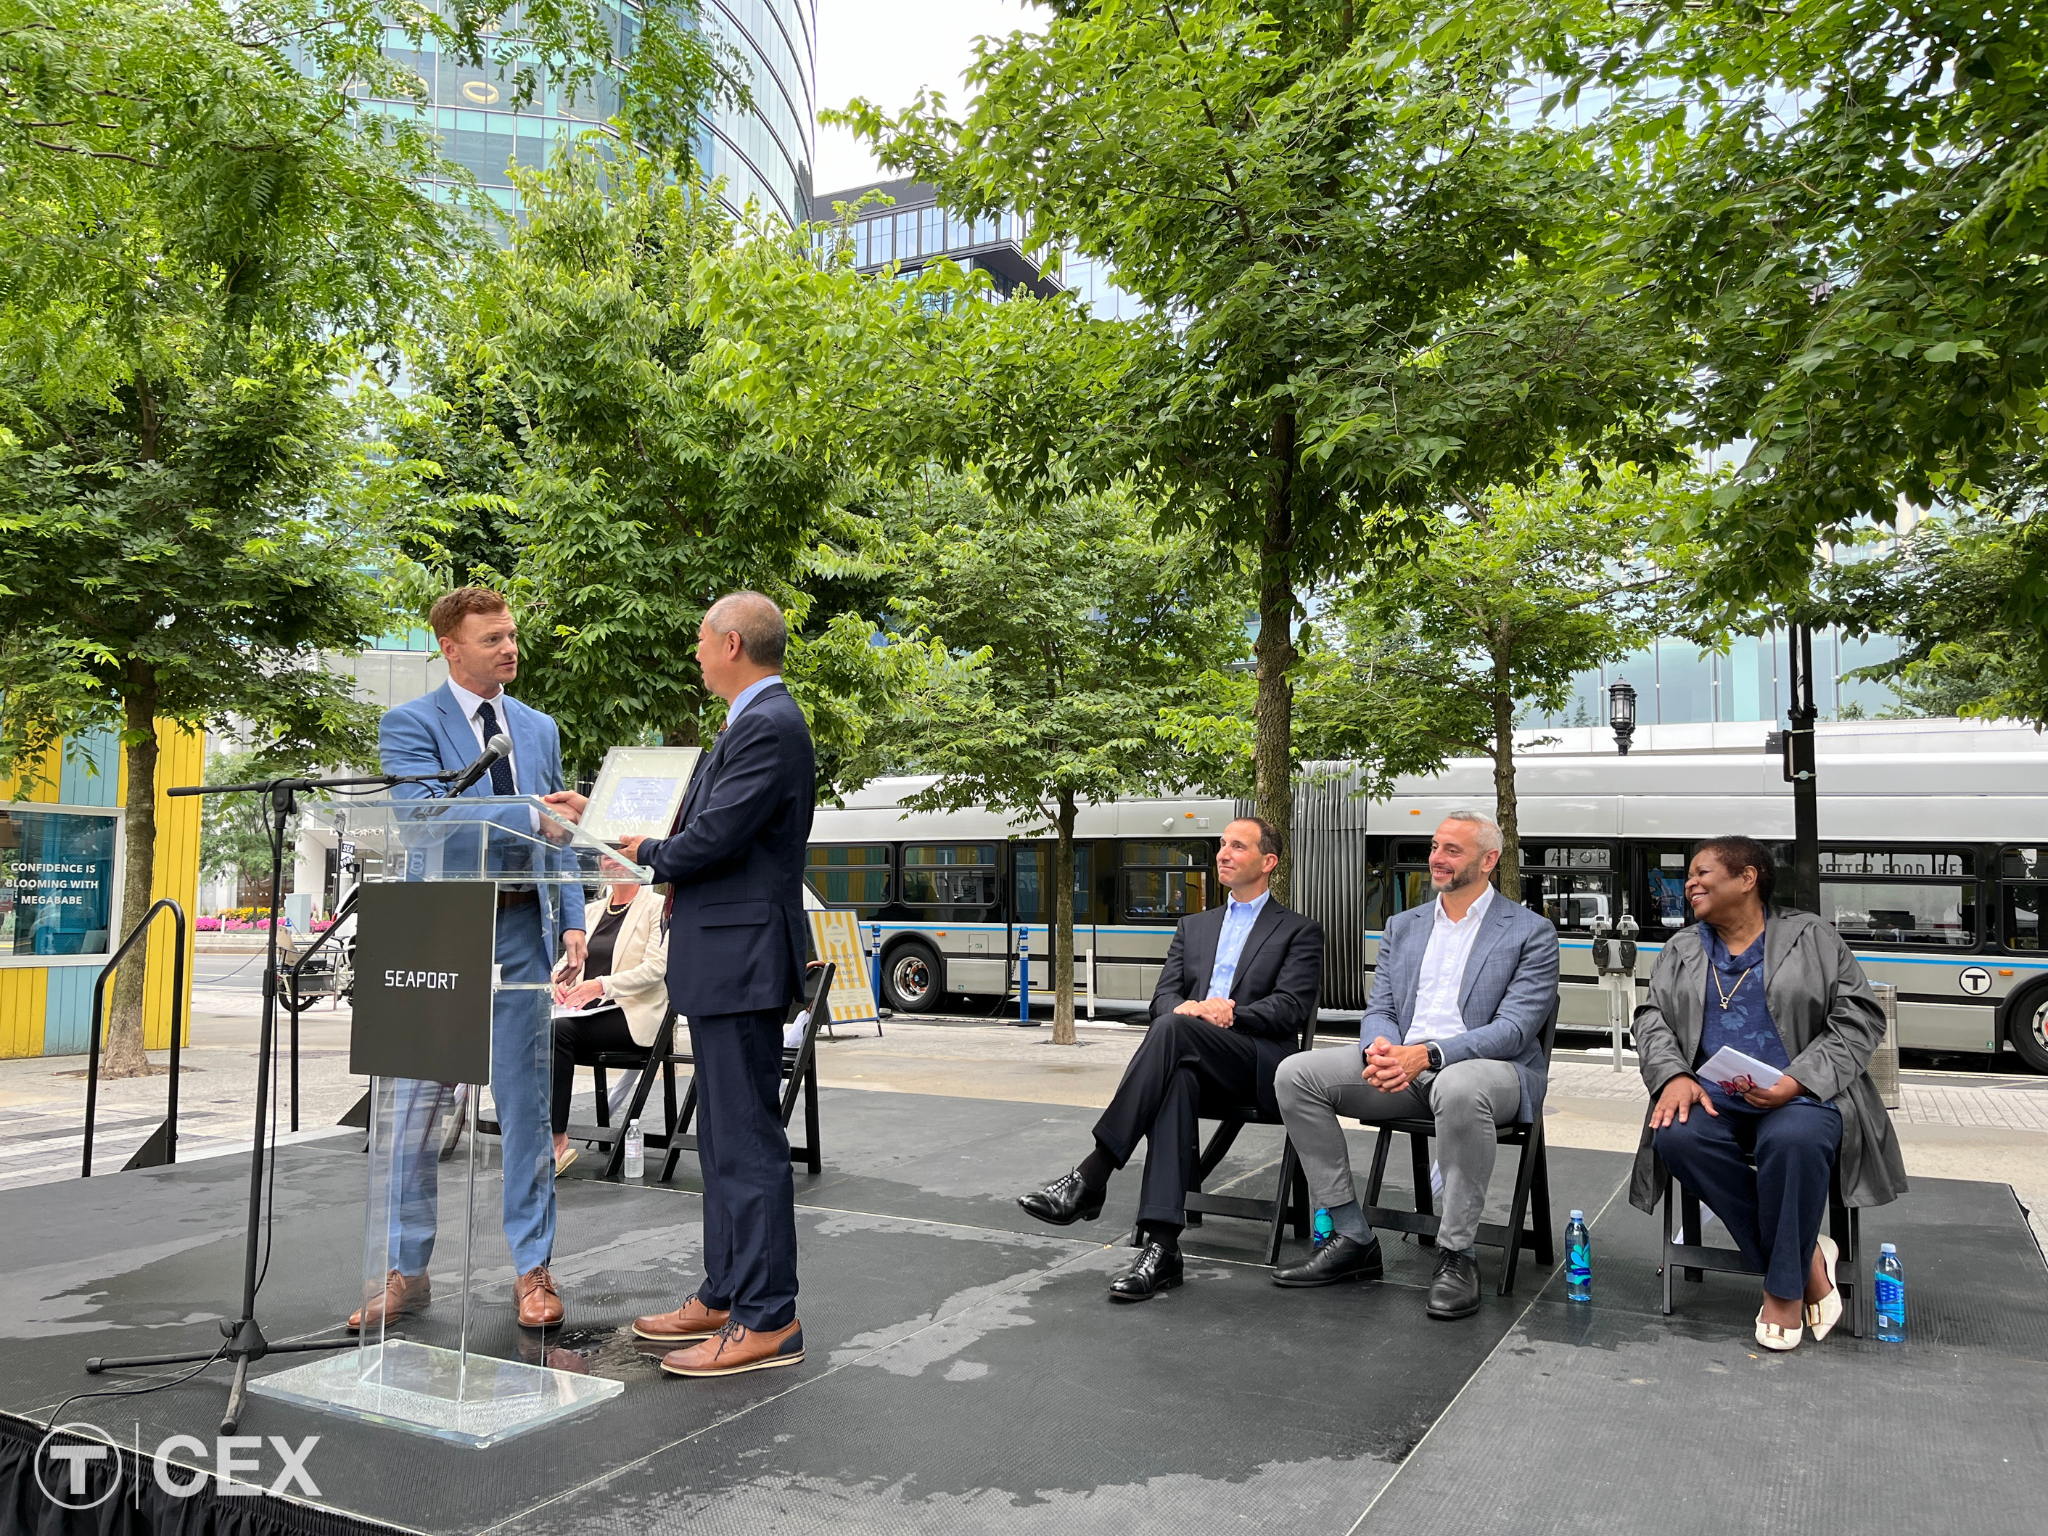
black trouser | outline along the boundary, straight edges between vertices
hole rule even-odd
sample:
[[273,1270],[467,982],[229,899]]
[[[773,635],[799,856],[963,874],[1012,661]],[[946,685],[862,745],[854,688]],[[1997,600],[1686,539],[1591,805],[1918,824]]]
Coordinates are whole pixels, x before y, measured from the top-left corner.
[[1261,1039],[1190,1015],[1173,1014],[1153,1022],[1093,1133],[1120,1169],[1127,1163],[1141,1138],[1149,1140],[1138,1219],[1176,1226],[1185,1225],[1185,1196],[1199,1162],[1199,1117],[1205,1109],[1213,1117],[1256,1104],[1277,1117],[1272,1083],[1278,1062],[1292,1049],[1291,1043]]
[[700,1302],[714,1310],[729,1310],[734,1320],[752,1331],[773,1331],[795,1319],[798,1286],[792,1174],[788,1138],[780,1117],[783,1009],[689,1019],[698,1100],[697,1147],[703,1182],[705,1279],[696,1290]]
[[551,1126],[558,1135],[567,1130],[576,1065],[593,1065],[598,1055],[647,1050],[633,1039],[623,1011],[615,1005],[553,1020],[553,1063],[551,1093]]

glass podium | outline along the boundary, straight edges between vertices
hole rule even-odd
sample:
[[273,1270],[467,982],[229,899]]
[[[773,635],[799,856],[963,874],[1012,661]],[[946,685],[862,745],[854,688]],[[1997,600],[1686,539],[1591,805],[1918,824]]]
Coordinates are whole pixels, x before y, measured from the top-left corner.
[[[624,1392],[623,1383],[550,1366],[549,1330],[521,1329],[510,1305],[511,1281],[520,1271],[505,1234],[516,1230],[530,1242],[553,1203],[553,1166],[546,1092],[552,1065],[550,977],[539,935],[555,930],[565,888],[647,883],[650,874],[531,796],[347,800],[309,811],[355,848],[364,881],[357,891],[351,1071],[371,1078],[364,1258],[357,1300],[363,1309],[358,1346],[250,1382],[258,1393],[481,1449]],[[479,1210],[481,1089],[491,1085],[499,1135],[503,1211]],[[462,1180],[460,1200],[440,1199],[444,1167]]]

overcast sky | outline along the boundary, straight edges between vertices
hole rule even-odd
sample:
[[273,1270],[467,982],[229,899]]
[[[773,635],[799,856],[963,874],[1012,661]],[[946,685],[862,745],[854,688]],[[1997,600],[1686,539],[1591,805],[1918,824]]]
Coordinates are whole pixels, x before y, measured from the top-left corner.
[[[1042,30],[1048,13],[1018,0],[818,0],[818,67],[820,108],[839,107],[860,96],[894,111],[907,105],[922,86],[939,88],[956,105],[964,99],[961,74],[972,58],[971,39],[981,35],[1001,35],[1017,29]],[[844,130],[819,124],[814,189],[823,194],[878,178],[882,174],[862,143]]]

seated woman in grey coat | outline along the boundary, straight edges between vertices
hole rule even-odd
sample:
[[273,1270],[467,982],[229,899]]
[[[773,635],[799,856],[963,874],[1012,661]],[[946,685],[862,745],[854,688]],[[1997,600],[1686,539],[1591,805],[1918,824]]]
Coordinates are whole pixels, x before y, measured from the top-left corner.
[[[1844,1201],[1856,1207],[1886,1204],[1907,1187],[1899,1145],[1866,1066],[1885,1029],[1882,1011],[1853,953],[1832,926],[1807,912],[1769,911],[1776,873],[1768,850],[1751,838],[1730,836],[1703,842],[1692,855],[1685,890],[1697,922],[1666,942],[1633,1025],[1643,1079],[1652,1098],[1631,1181],[1631,1203],[1653,1212],[1663,1183],[1658,1163],[1716,1213],[1744,1254],[1764,1272],[1764,1292],[1754,1334],[1759,1345],[1778,1352],[1795,1348],[1807,1327],[1823,1339],[1842,1315],[1835,1283],[1836,1245],[1822,1233],[1832,1173],[1839,1164]],[[1782,1073],[1767,1089],[1746,1078],[1724,1086],[1701,1080],[1695,1071],[1725,1045]]]

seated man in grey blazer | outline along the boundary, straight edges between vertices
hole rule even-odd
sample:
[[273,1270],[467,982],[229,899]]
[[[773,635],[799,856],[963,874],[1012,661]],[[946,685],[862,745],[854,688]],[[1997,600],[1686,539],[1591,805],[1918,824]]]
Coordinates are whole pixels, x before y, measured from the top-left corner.
[[1478,811],[1459,811],[1446,818],[1434,835],[1429,863],[1436,901],[1395,914],[1386,924],[1358,1047],[1345,1046],[1293,1055],[1281,1064],[1274,1083],[1278,1104],[1306,1173],[1312,1205],[1328,1210],[1331,1230],[1306,1263],[1274,1272],[1279,1286],[1308,1286],[1382,1277],[1382,1252],[1355,1195],[1340,1115],[1368,1121],[1433,1117],[1443,1183],[1438,1262],[1428,1299],[1428,1315],[1442,1320],[1470,1316],[1480,1305],[1475,1242],[1497,1150],[1496,1125],[1537,1117],[1548,1075],[1539,1037],[1559,987],[1558,941],[1548,921],[1492,889],[1489,879],[1500,859],[1502,840],[1498,824]]

